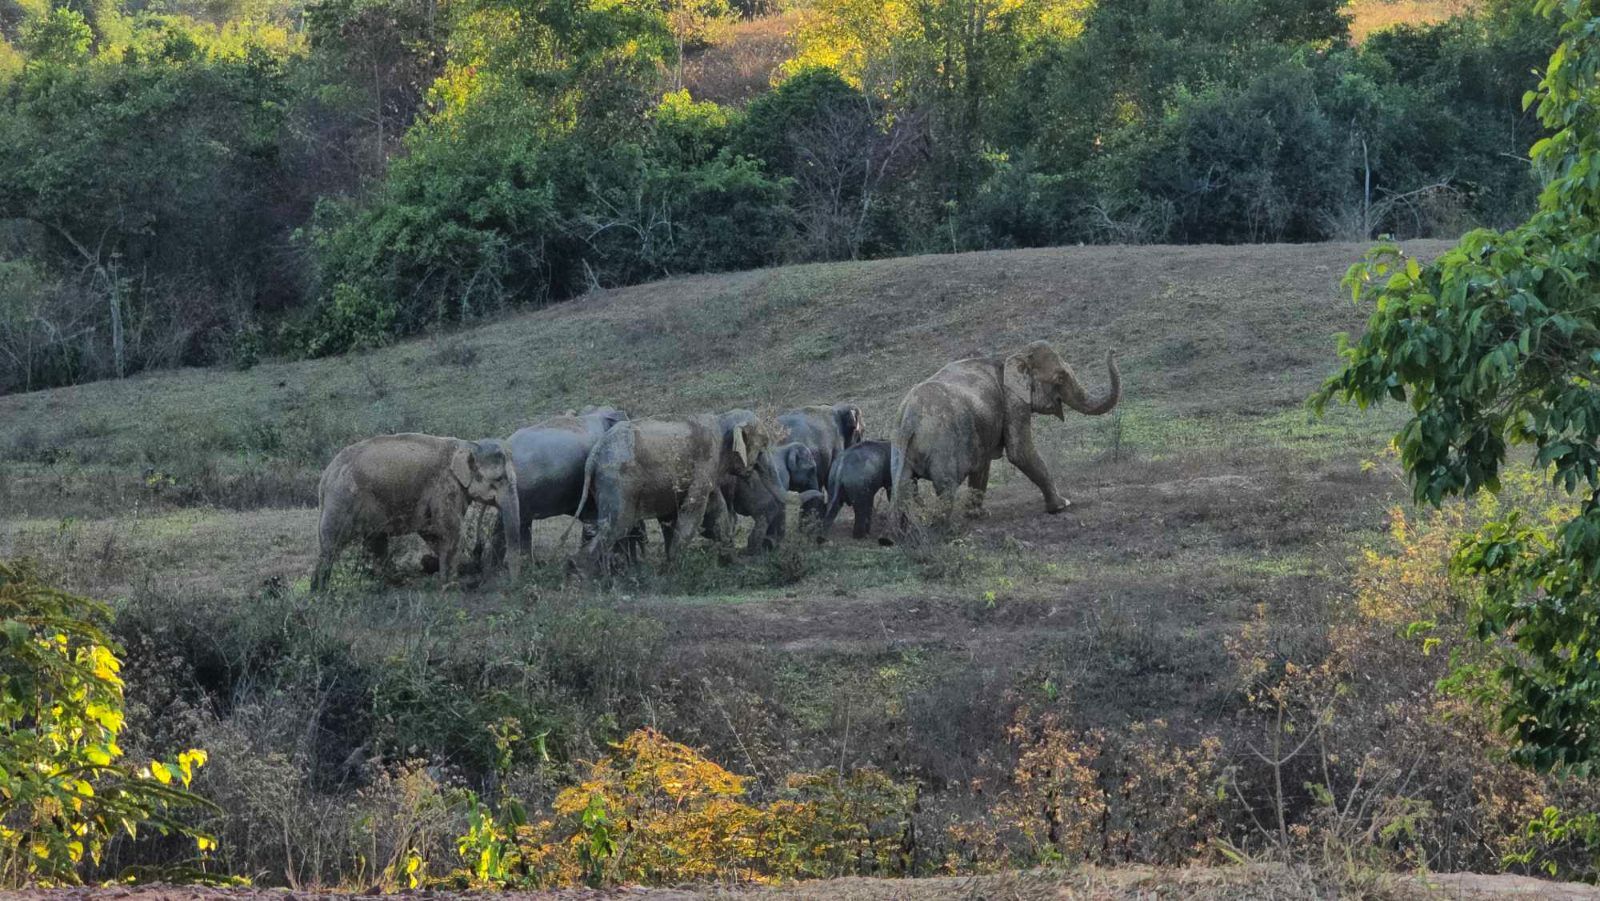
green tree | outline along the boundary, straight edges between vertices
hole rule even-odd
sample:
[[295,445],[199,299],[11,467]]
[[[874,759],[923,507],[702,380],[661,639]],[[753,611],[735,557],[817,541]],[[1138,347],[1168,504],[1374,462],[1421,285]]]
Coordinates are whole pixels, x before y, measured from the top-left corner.
[[76,883],[88,862],[98,862],[106,843],[121,832],[133,836],[141,827],[193,837],[202,853],[214,846],[212,838],[177,819],[181,810],[206,803],[186,789],[195,770],[207,760],[204,751],[186,750],[170,760],[152,760],[140,767],[123,762],[118,740],[124,720],[120,652],[101,629],[108,612],[103,606],[44,585],[28,564],[0,562],[0,886]]
[[1539,0],[1539,12],[1561,18],[1561,38],[1537,91],[1527,97],[1551,135],[1533,145],[1532,161],[1545,182],[1536,212],[1523,224],[1504,232],[1477,230],[1429,265],[1421,265],[1392,246],[1379,246],[1346,279],[1358,300],[1376,306],[1364,335],[1343,345],[1344,366],[1312,400],[1318,409],[1336,398],[1365,407],[1391,398],[1409,403],[1411,416],[1395,438],[1417,502],[1430,504],[1483,489],[1496,491],[1512,445],[1528,446],[1555,486],[1582,498],[1577,515],[1552,527],[1523,520],[1513,513],[1487,526],[1457,554],[1457,571],[1476,577],[1482,587],[1473,610],[1478,632],[1500,649],[1497,674],[1502,726],[1515,740],[1517,760],[1539,769],[1591,770],[1600,754],[1600,390],[1600,123],[1600,5],[1594,0]]

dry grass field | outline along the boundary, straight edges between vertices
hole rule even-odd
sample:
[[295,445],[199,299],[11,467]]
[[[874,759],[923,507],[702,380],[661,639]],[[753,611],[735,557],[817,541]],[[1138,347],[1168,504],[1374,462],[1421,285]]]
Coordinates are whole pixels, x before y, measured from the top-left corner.
[[[873,767],[923,786],[919,809],[935,832],[979,809],[1015,760],[1013,723],[1026,709],[1059,709],[1084,736],[1149,726],[1178,746],[1217,736],[1223,761],[1247,762],[1240,737],[1255,727],[1241,701],[1238,647],[1266,624],[1285,658],[1315,659],[1327,624],[1349,605],[1356,555],[1383,542],[1388,510],[1405,492],[1379,457],[1396,413],[1308,415],[1303,399],[1334,366],[1333,335],[1361,324],[1338,279],[1363,250],[1355,245],[1230,247],[1081,247],[910,258],[682,278],[613,292],[347,358],[260,365],[248,371],[183,371],[0,399],[0,557],[31,556],[68,588],[115,600],[130,647],[130,683],[148,682],[131,721],[145,742],[202,741],[214,757],[200,783],[238,819],[217,826],[229,867],[304,886],[348,878],[336,850],[364,758],[383,752],[432,760],[435,772],[473,782],[494,768],[485,726],[514,715],[539,739],[539,755],[507,783],[538,800],[625,730],[651,724],[758,782],[803,769]],[[349,559],[326,596],[306,590],[315,541],[314,485],[321,467],[343,443],[378,432],[417,430],[468,437],[500,436],[549,411],[607,402],[639,415],[857,400],[881,437],[904,390],[949,360],[1018,346],[1041,337],[1056,343],[1093,391],[1104,385],[1104,351],[1120,351],[1125,400],[1113,416],[1035,422],[1045,455],[1073,507],[1047,517],[1035,489],[1007,464],[997,465],[987,515],[947,543],[886,548],[849,539],[846,512],[827,545],[795,540],[780,554],[722,564],[703,548],[670,573],[651,565],[596,586],[568,580],[560,520],[538,529],[532,572],[440,592],[418,571],[414,538],[386,581]],[[1169,897],[1294,897],[1299,883],[1266,876],[1260,892],[1166,875]],[[1100,887],[1055,879],[1005,897],[1145,897],[1126,870]],[[335,848],[313,874],[302,842]],[[953,881],[939,897],[996,897]],[[1421,241],[1408,250],[1429,257],[1445,245]],[[1465,867],[1461,857],[1428,862],[1439,870]],[[256,821],[297,825],[263,833]]]
[[1474,5],[1473,0],[1353,0],[1346,7],[1350,20],[1351,37],[1358,43],[1372,33],[1401,25],[1420,25],[1436,23],[1470,11]]

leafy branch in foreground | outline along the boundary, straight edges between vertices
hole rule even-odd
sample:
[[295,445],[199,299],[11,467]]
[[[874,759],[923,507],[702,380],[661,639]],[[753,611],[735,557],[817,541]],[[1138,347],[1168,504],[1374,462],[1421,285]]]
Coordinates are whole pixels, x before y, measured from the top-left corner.
[[179,820],[175,812],[208,803],[188,790],[194,771],[207,761],[204,750],[186,750],[171,760],[152,760],[139,768],[118,761],[124,754],[117,741],[124,724],[120,652],[100,627],[110,612],[102,605],[43,584],[28,562],[0,563],[0,886],[77,883],[85,859],[97,863],[106,844],[120,832],[135,838],[141,827],[193,837],[201,854],[214,847],[214,839]]
[[1390,398],[1409,403],[1412,415],[1395,438],[1417,502],[1437,505],[1450,496],[1497,490],[1510,445],[1530,445],[1555,486],[1582,499],[1574,516],[1554,524],[1528,522],[1513,513],[1487,525],[1456,554],[1455,571],[1478,579],[1481,589],[1473,612],[1478,635],[1500,647],[1501,726],[1513,738],[1518,761],[1542,770],[1560,767],[1587,773],[1600,755],[1600,390],[1600,104],[1600,4],[1593,0],[1538,0],[1538,12],[1562,19],[1561,38],[1537,91],[1525,97],[1551,135],[1532,146],[1531,157],[1544,182],[1538,209],[1526,223],[1505,232],[1474,231],[1431,264],[1420,265],[1391,245],[1378,246],[1346,276],[1356,301],[1375,304],[1366,333],[1356,342],[1340,341],[1344,365],[1311,400],[1319,412],[1332,399],[1365,407]]

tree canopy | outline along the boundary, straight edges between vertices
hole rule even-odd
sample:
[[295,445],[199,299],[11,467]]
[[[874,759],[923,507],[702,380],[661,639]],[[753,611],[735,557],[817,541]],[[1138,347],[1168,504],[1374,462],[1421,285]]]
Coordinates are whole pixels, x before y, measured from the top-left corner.
[[1344,365],[1314,399],[1319,406],[1337,398],[1365,407],[1391,399],[1407,403],[1412,414],[1395,439],[1417,502],[1436,504],[1451,496],[1497,490],[1512,447],[1525,446],[1556,488],[1580,498],[1576,514],[1557,523],[1527,521],[1513,513],[1486,527],[1458,554],[1457,571],[1480,578],[1482,589],[1475,612],[1480,634],[1498,642],[1503,652],[1497,675],[1504,691],[1502,726],[1516,738],[1518,759],[1536,767],[1589,770],[1600,756],[1600,443],[1600,287],[1600,10],[1592,0],[1540,0],[1538,11],[1561,20],[1560,41],[1537,88],[1526,97],[1549,134],[1533,145],[1530,157],[1543,182],[1536,211],[1525,223],[1504,231],[1476,230],[1436,260],[1424,265],[1389,244],[1376,248],[1347,280],[1357,300],[1375,308],[1365,334],[1343,347]]

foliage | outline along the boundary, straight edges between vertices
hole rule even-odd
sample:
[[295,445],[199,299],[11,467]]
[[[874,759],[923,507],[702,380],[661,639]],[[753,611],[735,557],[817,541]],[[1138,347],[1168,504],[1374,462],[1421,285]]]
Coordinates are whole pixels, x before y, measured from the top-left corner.
[[186,0],[153,6],[112,0],[87,6],[13,5],[0,24],[0,263],[31,266],[25,297],[4,312],[28,352],[0,357],[0,390],[23,390],[181,364],[251,365],[265,354],[326,354],[385,343],[420,330],[671,274],[910,253],[1081,242],[1310,240],[1443,233],[1525,215],[1534,189],[1513,156],[1541,130],[1516,104],[1553,30],[1523,5],[1495,0],[1438,25],[1376,32],[1355,48],[1333,0],[942,0],[888,3],[824,0],[797,12],[794,54],[747,110],[711,107],[682,93],[684,58],[718,37],[733,11],[772,10],[764,2],[604,0],[318,0],[304,8],[274,0]]
[[906,866],[900,855],[903,828],[913,797],[911,790],[873,771],[791,775],[780,797],[762,806],[747,800],[747,781],[651,729],[640,729],[615,746],[612,753],[591,765],[584,778],[555,797],[552,818],[529,823],[520,804],[508,803],[492,818],[474,797],[469,803],[469,829],[459,844],[467,866],[456,877],[467,885],[540,887],[629,883],[662,884],[729,879],[764,881],[861,873],[897,873]]
[[1026,709],[1019,711],[1008,733],[1018,752],[1012,779],[1012,792],[1002,802],[1002,814],[1026,840],[1032,856],[1041,861],[1101,862],[1185,862],[1204,858],[1222,829],[1220,740],[1212,736],[1189,748],[1172,742],[1165,722],[1138,723],[1115,735],[1102,730],[1074,731],[1055,713],[1034,714]]
[[87,26],[77,12],[61,8],[35,34],[50,47],[30,56],[23,72],[0,91],[0,219],[11,220],[10,244],[42,274],[38,297],[21,304],[46,303],[48,339],[37,342],[35,358],[0,362],[0,384],[74,381],[205,359],[207,342],[238,324],[242,304],[270,303],[276,263],[271,236],[281,228],[282,216],[275,193],[282,110],[288,98],[283,61],[294,52],[285,34],[269,30],[218,32],[177,17],[145,15],[132,18],[116,40],[104,35],[91,56]]
[[134,838],[141,827],[193,837],[202,854],[216,845],[212,838],[180,820],[178,811],[205,803],[187,789],[196,770],[207,761],[204,750],[187,750],[168,760],[153,759],[138,767],[120,761],[124,753],[118,743],[124,724],[120,652],[101,629],[108,612],[103,606],[42,584],[30,563],[0,563],[0,742],[0,885],[77,883],[83,866],[99,862],[108,842],[120,832]]
[[[1562,774],[1542,775],[1511,764],[1512,740],[1498,730],[1495,713],[1505,694],[1495,675],[1498,650],[1479,641],[1467,630],[1478,585],[1451,565],[1457,549],[1485,526],[1513,514],[1549,528],[1570,519],[1579,506],[1548,483],[1548,472],[1519,466],[1506,470],[1499,494],[1485,493],[1410,517],[1401,507],[1391,511],[1388,542],[1365,552],[1356,576],[1354,609],[1327,634],[1332,654],[1324,675],[1348,686],[1318,738],[1333,759],[1360,760],[1361,784],[1328,779],[1331,791],[1357,799],[1352,810],[1366,808],[1383,814],[1371,824],[1339,825],[1338,808],[1326,808],[1310,823],[1349,845],[1353,836],[1389,830],[1391,848],[1414,847],[1413,856],[1440,868],[1474,870],[1528,864],[1565,879],[1590,879],[1595,871],[1595,846],[1580,814],[1599,804],[1595,782]],[[1359,727],[1356,719],[1362,710],[1383,711],[1376,721]],[[1363,678],[1365,673],[1409,674],[1380,680]],[[1403,824],[1409,836],[1403,844],[1394,830]]]
[[1537,91],[1528,94],[1550,135],[1533,146],[1533,162],[1545,180],[1537,211],[1526,223],[1503,233],[1476,231],[1427,267],[1385,244],[1352,269],[1347,281],[1357,299],[1376,304],[1366,334],[1342,347],[1346,365],[1317,394],[1318,406],[1336,398],[1365,406],[1391,398],[1408,402],[1412,416],[1395,439],[1417,502],[1439,504],[1445,497],[1499,488],[1510,445],[1530,445],[1555,486],[1583,498],[1577,515],[1553,526],[1512,514],[1486,525],[1456,560],[1460,571],[1482,579],[1473,621],[1481,637],[1501,642],[1499,677],[1505,687],[1500,726],[1515,738],[1514,758],[1538,769],[1588,770],[1600,749],[1592,724],[1600,714],[1600,636],[1596,587],[1600,572],[1600,414],[1592,384],[1600,354],[1593,281],[1600,268],[1595,219],[1600,209],[1600,119],[1593,104],[1600,91],[1600,41],[1592,27],[1597,12],[1591,2],[1544,3],[1541,12],[1563,17],[1562,38]]

